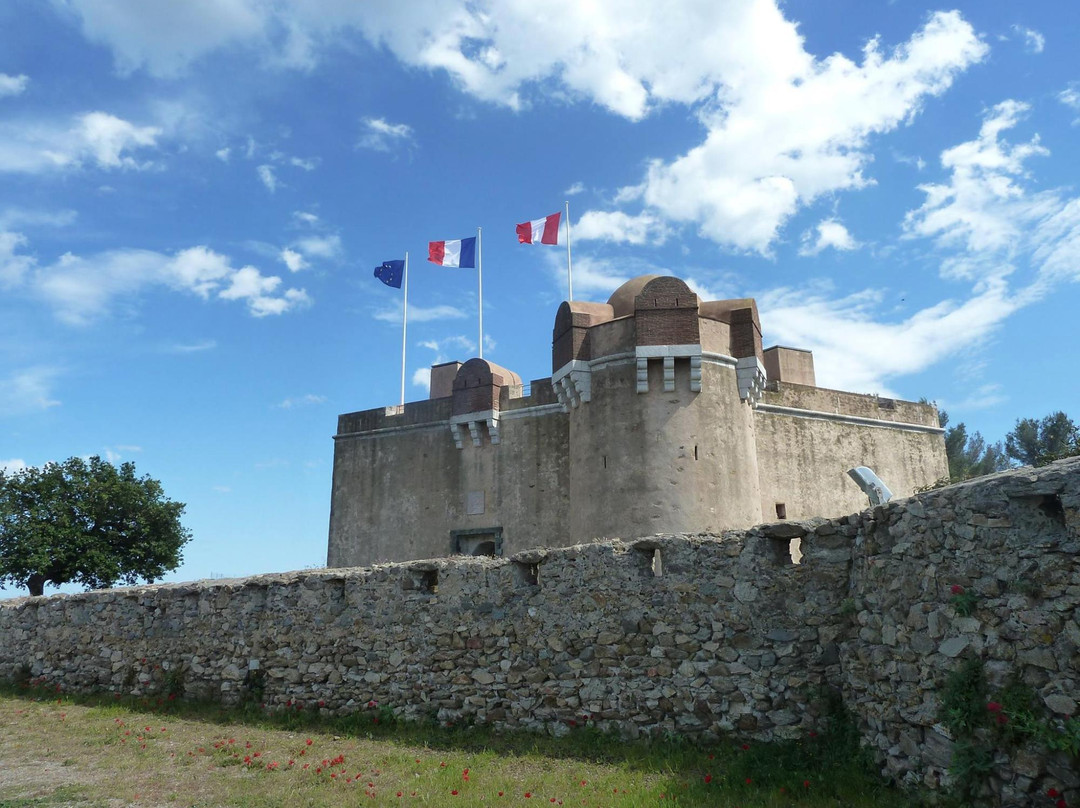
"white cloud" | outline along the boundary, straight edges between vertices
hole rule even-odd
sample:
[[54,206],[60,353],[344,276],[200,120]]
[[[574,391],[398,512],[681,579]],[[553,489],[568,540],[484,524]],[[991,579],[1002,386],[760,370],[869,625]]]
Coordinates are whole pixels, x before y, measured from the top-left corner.
[[268,190],[273,194],[276,190],[279,183],[274,172],[274,168],[267,164],[262,164],[257,167],[257,173],[261,181]]
[[165,346],[162,350],[166,353],[181,354],[199,353],[214,349],[218,346],[216,340],[210,339],[205,339],[192,343],[177,343]]
[[22,284],[28,272],[37,264],[33,257],[15,252],[27,246],[27,239],[20,233],[0,230],[0,290],[12,289]]
[[317,168],[321,161],[319,158],[307,158],[289,157],[289,164],[307,171],[312,171]]
[[983,344],[1009,315],[1030,301],[1013,293],[1003,279],[988,281],[981,292],[962,302],[944,301],[924,309],[906,319],[894,322],[880,322],[883,291],[867,290],[836,299],[829,297],[828,290],[785,287],[756,295],[768,342],[800,346],[813,351],[818,386],[867,393],[895,395],[889,384],[895,378],[923,370],[966,349]]
[[1018,25],[1012,25],[1013,30],[1023,38],[1025,47],[1029,52],[1037,54],[1043,52],[1045,45],[1045,37],[1038,31]]
[[164,129],[156,126],[139,126],[105,112],[95,111],[78,116],[68,127],[51,123],[8,121],[0,126],[0,171],[34,173],[67,168],[72,169],[90,165],[103,169],[122,169],[143,170],[153,167],[152,161],[136,159],[135,154],[157,146]]
[[[869,290],[834,299],[829,288],[784,288],[759,294],[757,298],[769,339],[814,350],[818,383],[825,387],[890,394],[890,381],[984,346],[1010,315],[1048,295],[1058,283],[1080,281],[1080,197],[1070,198],[1061,189],[1031,193],[1025,187],[1025,159],[1047,153],[1035,138],[1016,146],[1003,141],[1001,134],[1018,123],[1027,106],[1007,100],[986,113],[978,138],[943,151],[942,166],[950,171],[948,182],[921,186],[927,198],[923,207],[909,213],[904,221],[907,236],[931,238],[942,253],[941,272],[947,279],[969,281],[972,289],[963,299],[938,302],[898,322],[883,314],[887,304],[883,290]],[[990,406],[997,392],[985,386],[968,405]]]
[[670,230],[659,217],[646,212],[632,216],[619,211],[586,211],[573,226],[572,236],[575,241],[599,240],[637,245],[648,244],[662,244],[670,234]]
[[14,373],[0,381],[0,416],[23,415],[59,406],[61,402],[53,397],[52,388],[57,371],[47,367],[32,367]]
[[[930,183],[918,186],[927,196],[921,208],[906,214],[904,225],[906,233],[911,236],[933,237],[942,246],[963,248],[971,257],[992,251],[1011,256],[1030,226],[1052,212],[1061,203],[1056,192],[1027,195],[1017,182],[1025,177],[1024,161],[1030,157],[1048,155],[1036,136],[1025,143],[1014,145],[1002,142],[1000,133],[1015,126],[1028,109],[1028,105],[1009,100],[996,105],[987,115],[976,140],[963,143],[944,151],[941,156],[941,165],[952,172],[948,184]],[[969,261],[953,262],[953,274],[970,275],[973,264]],[[998,261],[1002,271],[1008,271],[1010,265]]]
[[28,467],[24,460],[17,458],[5,460],[0,460],[0,471],[9,475],[24,470]]
[[318,216],[309,212],[300,211],[296,211],[291,215],[299,222],[304,225],[311,226],[317,225],[320,221]]
[[291,272],[297,272],[306,269],[310,266],[303,256],[303,255],[289,248],[284,248],[280,254],[280,258],[286,265]]
[[[446,305],[439,305],[428,307],[409,305],[409,322],[427,322],[444,319],[458,319],[466,317],[466,313],[457,307]],[[373,318],[382,322],[401,323],[402,319],[402,306],[399,302],[392,307],[375,312]]]
[[24,92],[29,83],[29,77],[21,74],[16,76],[0,73],[0,98],[14,96],[18,95]]
[[299,407],[324,403],[327,400],[325,396],[313,394],[306,394],[302,396],[286,398],[276,406],[280,408],[287,409],[293,409]]
[[225,147],[220,149],[215,152],[215,156],[219,159],[224,162],[229,162],[231,153],[231,147]]
[[[469,355],[476,351],[476,341],[463,335],[456,335],[440,340],[425,340],[416,344],[420,347],[423,347],[436,352],[440,356],[457,349]],[[435,364],[441,361],[449,361],[447,360],[436,360]]]
[[[1080,111],[1080,84],[1074,83],[1058,94],[1058,99],[1061,103],[1074,110]],[[1073,125],[1080,125],[1080,116],[1073,121]]]
[[312,236],[298,239],[292,246],[308,258],[337,259],[342,254],[342,244],[339,235],[325,235],[323,236]]
[[106,461],[115,464],[121,461],[125,455],[142,452],[142,447],[134,445],[118,445],[113,447],[106,447],[104,452]]
[[[203,299],[245,300],[252,316],[278,314],[309,304],[311,300],[303,290],[291,289],[275,294],[282,281],[278,276],[265,276],[253,267],[233,268],[229,258],[201,245],[179,251],[172,256],[154,251],[128,248],[112,250],[85,257],[67,253],[48,266],[32,259],[20,266],[12,262],[25,256],[13,253],[0,267],[9,287],[46,301],[54,310],[59,319],[71,325],[86,325],[106,315],[117,301],[127,300],[156,286],[193,294]],[[19,233],[14,248],[26,243]],[[12,266],[21,271],[7,271]]]
[[426,390],[430,390],[430,380],[431,372],[430,367],[422,367],[415,369],[412,375],[411,380],[412,385]]
[[586,190],[586,186],[580,181],[572,184],[571,186],[564,190],[564,195],[568,196],[572,196],[580,194]]
[[817,224],[815,229],[804,232],[801,239],[802,245],[799,250],[799,254],[805,256],[817,255],[825,249],[832,248],[841,251],[846,251],[857,249],[860,245],[841,222],[834,218],[825,220]]
[[366,118],[362,121],[363,132],[356,146],[383,152],[391,152],[397,145],[409,144],[413,142],[413,131],[411,127],[405,124],[394,124],[380,118]]
[[181,72],[189,62],[228,43],[263,38],[266,34],[265,6],[256,0],[187,0],[183,4],[163,3],[147,4],[139,0],[52,0],[56,10],[80,19],[84,36],[92,41],[108,45],[113,49],[118,69],[125,74],[146,66],[156,75],[169,76]]

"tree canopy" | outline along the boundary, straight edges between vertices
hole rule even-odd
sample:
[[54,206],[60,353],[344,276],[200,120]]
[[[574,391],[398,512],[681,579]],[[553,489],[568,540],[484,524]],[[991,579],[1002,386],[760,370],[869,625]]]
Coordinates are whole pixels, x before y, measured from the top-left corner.
[[95,455],[87,460],[76,457],[6,474],[0,469],[0,582],[29,587],[31,595],[43,595],[44,585],[75,582],[89,589],[110,587],[118,583],[153,582],[180,564],[182,547],[190,540],[190,533],[179,521],[186,505],[165,498],[161,484],[148,476],[137,477],[133,462],[117,467]]
[[950,427],[948,413],[942,409],[939,413],[940,424],[945,430],[945,445],[948,464],[950,481],[956,482],[1004,470],[1008,465],[1008,460],[1000,442],[989,445],[978,431],[968,434],[966,425],[962,422]]
[[1080,454],[1080,431],[1070,418],[1064,412],[1058,411],[1038,420],[1032,418],[1018,419],[1014,428],[1006,437],[1005,448],[1008,457],[1023,465],[1040,466],[1061,458]]

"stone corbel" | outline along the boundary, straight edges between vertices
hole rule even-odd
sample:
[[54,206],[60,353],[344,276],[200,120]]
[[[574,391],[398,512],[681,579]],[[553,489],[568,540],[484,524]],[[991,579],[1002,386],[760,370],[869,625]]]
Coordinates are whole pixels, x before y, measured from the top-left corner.
[[756,356],[738,358],[736,366],[736,374],[740,398],[753,406],[760,399],[766,384],[766,377],[764,365]]
[[558,400],[565,412],[591,400],[591,370],[588,362],[580,360],[573,360],[564,366],[552,376],[552,384]]
[[465,431],[468,430],[473,446],[478,447],[482,446],[483,428],[487,430],[491,445],[498,445],[501,440],[499,425],[499,415],[497,411],[490,410],[486,411],[453,416],[450,421],[449,426],[456,448],[463,449],[465,440]]

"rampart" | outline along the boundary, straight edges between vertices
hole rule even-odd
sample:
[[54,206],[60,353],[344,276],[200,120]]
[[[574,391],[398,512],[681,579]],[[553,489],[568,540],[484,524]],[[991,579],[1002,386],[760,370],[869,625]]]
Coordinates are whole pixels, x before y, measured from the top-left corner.
[[[1080,458],[1037,469],[1020,469],[918,495],[840,519],[777,523],[718,535],[666,535],[522,552],[509,558],[458,558],[11,600],[0,603],[0,678],[14,678],[22,671],[69,689],[151,694],[182,680],[186,695],[234,702],[253,692],[272,709],[298,701],[330,711],[355,711],[373,699],[407,717],[470,720],[560,733],[584,720],[631,735],[671,732],[709,737],[728,732],[760,738],[795,736],[814,728],[813,689],[837,687],[886,771],[899,780],[937,787],[945,780],[953,745],[937,716],[945,678],[969,655],[983,659],[992,687],[1000,686],[1013,672],[1035,690],[1050,716],[1073,716],[1080,693],[1080,575]],[[1034,745],[996,759],[990,785],[1003,804],[1029,804],[1050,786],[1080,797],[1080,781],[1069,765]],[[950,602],[954,585],[972,593],[969,617]],[[801,563],[792,563],[790,541],[800,542]]]

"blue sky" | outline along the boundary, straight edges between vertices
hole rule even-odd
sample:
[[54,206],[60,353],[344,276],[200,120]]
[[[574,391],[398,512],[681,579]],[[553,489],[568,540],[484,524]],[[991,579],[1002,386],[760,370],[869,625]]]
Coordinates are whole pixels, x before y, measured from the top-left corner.
[[575,298],[603,300],[625,279],[650,271],[680,275],[707,298],[757,297],[766,342],[813,349],[820,386],[939,402],[953,418],[997,441],[1021,418],[1062,410],[1080,418],[1075,340],[1080,254],[1080,65],[1075,45],[1080,6],[1071,0],[1024,4],[983,0],[940,6],[914,0],[728,0],[553,2],[284,0],[8,0],[0,6],[0,462],[11,469],[91,453],[134,463],[187,505],[186,523],[195,535],[173,580],[296,569],[324,564],[336,414],[397,403],[400,390],[400,294],[371,277],[374,265],[411,253],[407,399],[426,398],[424,371],[434,362],[475,356],[478,336],[476,273],[426,264],[427,241],[483,235],[485,356],[531,380],[550,374],[550,337],[556,306],[565,296],[565,252],[559,247],[517,245],[514,226],[571,205]]

